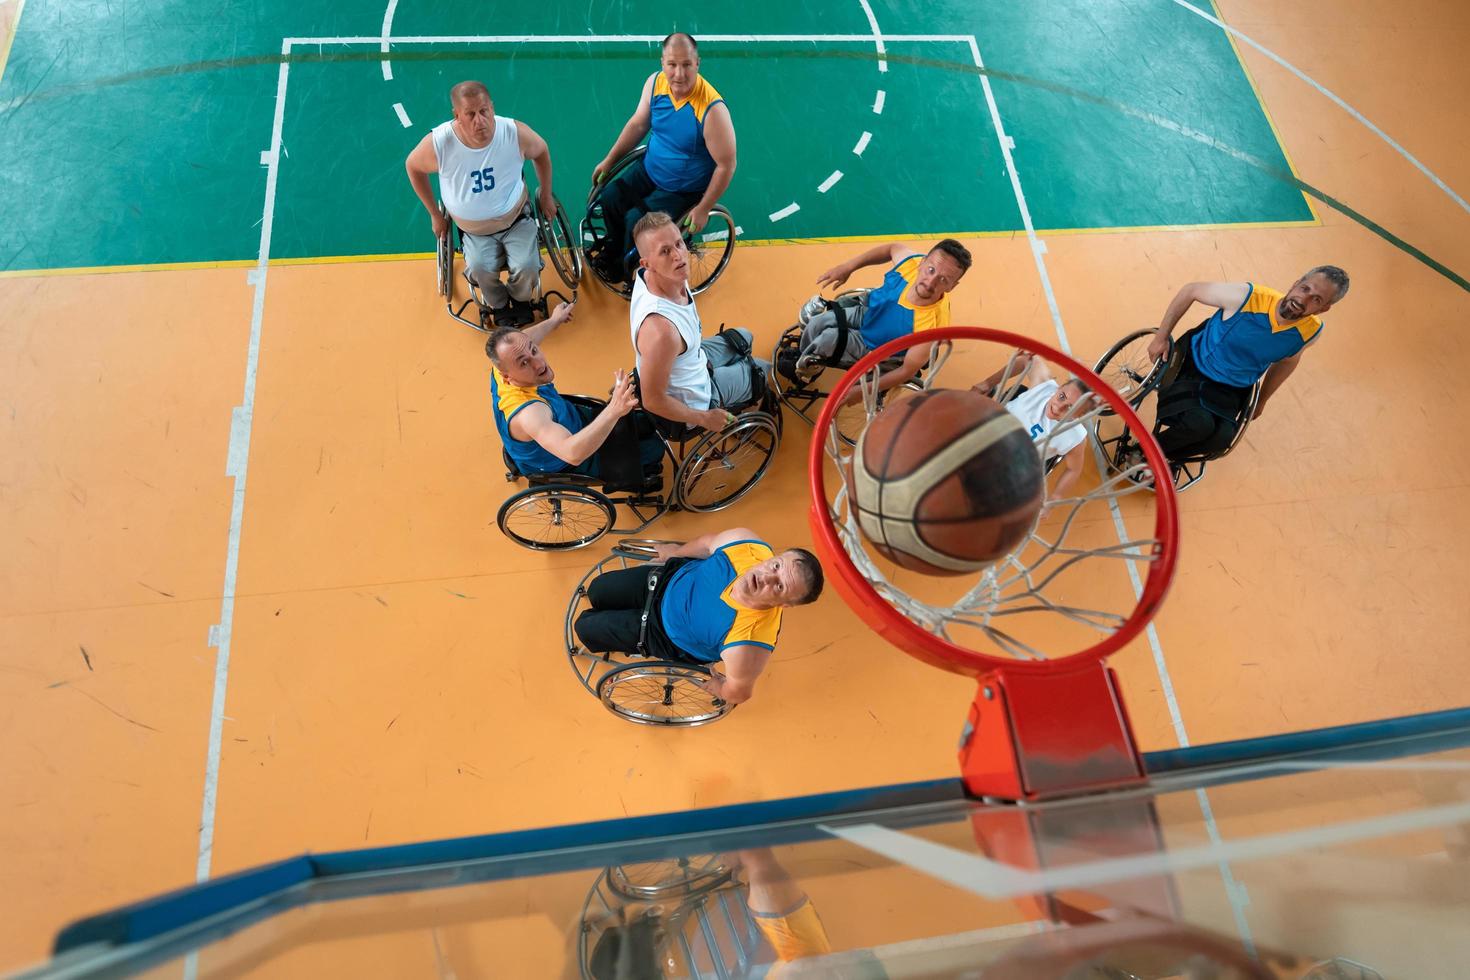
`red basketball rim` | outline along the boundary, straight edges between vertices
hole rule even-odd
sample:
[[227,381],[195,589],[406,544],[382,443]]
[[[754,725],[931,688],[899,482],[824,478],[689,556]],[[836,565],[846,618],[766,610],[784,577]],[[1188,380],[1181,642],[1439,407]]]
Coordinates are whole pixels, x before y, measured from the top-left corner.
[[1043,661],[1028,661],[964,648],[918,626],[879,594],[852,561],[840,539],[830,513],[824,471],[828,436],[838,406],[860,377],[881,362],[917,345],[943,341],[983,341],[1022,349],[1068,369],[1101,395],[1135,435],[1155,476],[1168,476],[1169,469],[1160,449],[1132,407],[1088,366],[1031,338],[1001,330],[979,327],[946,327],[897,338],[868,353],[842,376],[827,398],[815,425],[809,456],[809,471],[812,500],[809,521],[818,553],[835,573],[834,583],[845,600],[876,633],[922,661],[953,672],[974,676],[999,668],[1034,673],[1059,673],[1112,655],[1140,633],[1157,612],[1173,580],[1177,562],[1178,516],[1172,480],[1155,478],[1155,550],[1137,603],[1131,614],[1115,632],[1087,648]]

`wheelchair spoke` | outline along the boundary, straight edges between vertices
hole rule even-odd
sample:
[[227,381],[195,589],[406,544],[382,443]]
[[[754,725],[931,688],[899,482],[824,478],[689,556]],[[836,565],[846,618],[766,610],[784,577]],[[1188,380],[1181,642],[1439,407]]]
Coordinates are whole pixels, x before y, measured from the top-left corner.
[[686,244],[689,250],[689,262],[688,279],[691,292],[697,294],[709,288],[723,272],[731,257],[738,232],[728,212],[723,208],[718,206],[710,211],[708,223],[700,233],[686,236]]
[[680,503],[695,511],[710,509],[732,502],[747,491],[763,474],[774,454],[777,440],[768,427],[752,425],[735,430],[710,442],[681,477]]
[[517,542],[532,548],[551,550],[579,547],[596,540],[610,528],[613,517],[610,506],[602,497],[574,489],[561,490],[541,488],[523,492],[507,502],[499,516],[500,529]]
[[697,684],[704,674],[694,669],[670,665],[635,665],[612,672],[599,683],[598,692],[605,705],[624,718],[646,724],[679,725],[697,725],[720,718],[726,709]]

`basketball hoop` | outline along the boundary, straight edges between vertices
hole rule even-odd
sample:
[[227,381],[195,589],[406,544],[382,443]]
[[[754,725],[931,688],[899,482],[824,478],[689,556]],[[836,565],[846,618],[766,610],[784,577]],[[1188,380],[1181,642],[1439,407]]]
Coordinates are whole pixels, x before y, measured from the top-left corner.
[[[957,595],[954,582],[900,569],[877,554],[862,533],[852,507],[849,467],[858,448],[833,424],[845,395],[857,389],[866,419],[843,430],[854,441],[883,407],[878,385],[883,363],[920,344],[934,344],[919,389],[968,388],[1002,364],[994,398],[1004,404],[1015,397],[1023,377],[1018,352],[1029,353],[1085,382],[1095,397],[1079,399],[1037,444],[1044,460],[1053,442],[1079,427],[1088,432],[1100,415],[1117,415],[1137,433],[1147,433],[1130,404],[1086,365],[1031,338],[990,328],[950,327],[900,337],[867,354],[837,382],[816,421],[810,457],[811,525],[816,549],[846,603],[885,640],[933,666],[979,679],[991,714],[998,694],[986,681],[1010,691],[1008,701],[1063,698],[1048,681],[1092,675],[1090,693],[1066,695],[1068,712],[1097,700],[1113,681],[1102,662],[1140,633],[1158,609],[1173,577],[1177,553],[1178,517],[1168,466],[1153,438],[1140,437],[1143,459],[1116,471],[1083,472],[1076,489],[1047,503],[1021,544],[967,580]],[[1116,691],[1114,706],[1072,718],[1084,727],[1116,714],[1121,720],[1126,745],[1113,743],[1141,771]],[[996,793],[1011,797],[1037,795],[1021,778],[1018,793]],[[1013,724],[1008,739],[1017,752],[1023,750]],[[1024,680],[1031,693],[1023,698],[1016,686]],[[903,392],[883,393],[890,403]],[[1116,766],[1102,768],[1122,779]],[[1071,786],[1063,776],[1054,785]]]

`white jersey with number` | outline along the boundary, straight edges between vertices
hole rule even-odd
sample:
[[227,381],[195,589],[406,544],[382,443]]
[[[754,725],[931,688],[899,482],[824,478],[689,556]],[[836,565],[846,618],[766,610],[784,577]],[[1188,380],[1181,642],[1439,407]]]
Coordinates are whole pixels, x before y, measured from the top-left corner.
[[[1059,389],[1059,383],[1053,379],[1047,379],[1003,405],[1027,428],[1025,429],[1039,448],[1050,434],[1050,440],[1045,447],[1047,458],[1065,455],[1084,441],[1087,432],[1083,423],[1072,420],[1055,420],[1046,415],[1046,405]],[[1077,410],[1076,415],[1080,416],[1083,412]]]
[[668,319],[676,328],[684,349],[674,360],[670,372],[667,394],[690,408],[701,411],[710,408],[713,396],[708,360],[702,348],[702,327],[692,295],[688,294],[687,282],[684,287],[688,301],[683,305],[653,294],[644,282],[644,270],[639,269],[635,276],[630,305],[630,330],[636,357],[635,364],[641,368],[641,353],[637,353],[639,331],[648,315],[658,314]]
[[496,115],[493,135],[486,147],[476,149],[466,146],[455,132],[453,120],[440,124],[431,133],[438,166],[441,199],[450,215],[463,231],[473,234],[492,234],[511,225],[523,204],[526,192],[522,172],[524,160],[519,145],[517,124],[513,119]]

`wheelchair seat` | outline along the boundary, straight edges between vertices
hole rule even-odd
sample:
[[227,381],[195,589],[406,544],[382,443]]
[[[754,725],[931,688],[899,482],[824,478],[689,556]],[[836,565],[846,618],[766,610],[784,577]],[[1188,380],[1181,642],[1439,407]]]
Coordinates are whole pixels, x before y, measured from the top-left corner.
[[[583,262],[563,206],[556,200],[557,213],[553,218],[545,215],[528,183],[530,218],[536,222],[539,250],[549,261],[571,293],[570,299],[555,289],[546,289],[530,305],[543,318],[549,314],[550,301],[553,297],[562,302],[575,302],[583,273]],[[480,289],[469,276],[468,268],[461,269],[459,275],[467,285],[468,297],[456,305],[454,280],[456,256],[463,256],[463,232],[440,204],[440,211],[449,221],[449,227],[437,243],[436,280],[438,294],[446,300],[446,311],[454,319],[483,333],[494,329],[495,324]],[[474,320],[464,314],[472,302],[478,309]]]

